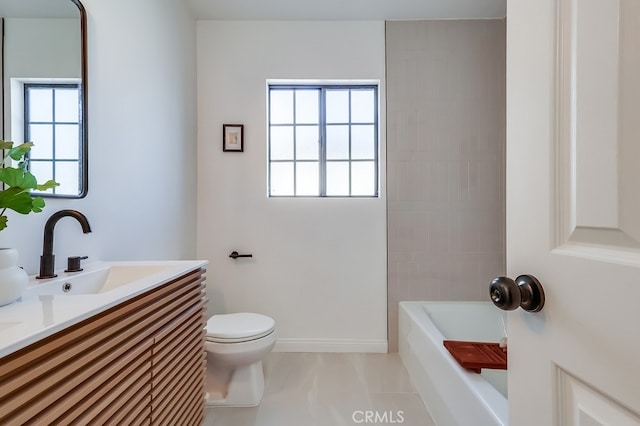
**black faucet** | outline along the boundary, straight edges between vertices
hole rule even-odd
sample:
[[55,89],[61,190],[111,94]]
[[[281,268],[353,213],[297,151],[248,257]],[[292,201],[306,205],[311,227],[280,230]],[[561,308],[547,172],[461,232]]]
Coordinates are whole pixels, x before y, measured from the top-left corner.
[[40,279],[52,278],[58,276],[54,273],[55,263],[55,255],[53,255],[53,240],[54,228],[57,222],[62,218],[67,216],[75,218],[80,224],[84,233],[90,233],[91,229],[88,220],[85,215],[75,210],[60,210],[52,215],[47,221],[44,228],[43,251],[40,261],[40,274],[35,278]]

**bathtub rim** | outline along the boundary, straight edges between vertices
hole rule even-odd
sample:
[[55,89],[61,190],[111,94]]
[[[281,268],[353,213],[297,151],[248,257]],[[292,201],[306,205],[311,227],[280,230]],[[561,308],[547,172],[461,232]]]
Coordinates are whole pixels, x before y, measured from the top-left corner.
[[[442,342],[445,338],[424,309],[425,304],[436,304],[441,305],[448,304],[463,305],[467,304],[480,305],[490,305],[490,302],[468,301],[400,301],[399,305],[399,315],[406,314],[410,319],[412,326],[417,327],[426,338],[442,357],[441,361],[450,369],[454,371],[455,377],[463,383],[465,387],[480,404],[497,425],[508,425],[508,400],[495,388],[479,374],[468,371],[459,365],[444,346]],[[429,404],[424,395],[420,395],[429,409]]]

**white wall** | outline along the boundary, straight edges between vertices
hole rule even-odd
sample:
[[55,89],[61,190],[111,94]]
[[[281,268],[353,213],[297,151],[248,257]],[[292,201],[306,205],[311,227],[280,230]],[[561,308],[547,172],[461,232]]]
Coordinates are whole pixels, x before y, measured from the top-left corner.
[[[11,140],[22,141],[12,137],[11,114],[11,103],[22,106],[22,101],[12,100],[11,78],[81,78],[80,19],[45,19],[5,18],[5,28],[4,55],[6,59],[4,103],[6,107],[5,128],[5,137]],[[20,110],[19,117],[24,116]],[[22,128],[18,133],[22,136]]]
[[[277,349],[308,351],[386,351],[386,234],[384,126],[384,22],[235,22],[199,21],[197,26],[198,90],[198,258],[209,259],[208,286],[211,313],[251,311],[267,314],[276,319],[279,336]],[[266,194],[266,79],[375,79],[381,81],[381,199],[267,199]],[[221,143],[222,123],[241,123],[245,125],[245,153],[223,153]],[[227,255],[234,250],[254,254],[251,260],[230,260]]]
[[87,215],[93,229],[93,234],[83,235],[78,224],[68,218],[61,220],[56,227],[54,249],[58,267],[64,267],[67,255],[86,254],[95,259],[170,259],[193,258],[195,254],[195,199],[196,189],[195,155],[196,149],[195,40],[195,24],[184,4],[170,0],[82,0],[88,14],[89,66],[88,92],[89,96],[89,194],[84,200],[47,200],[46,212],[24,216],[10,212],[8,229],[0,232],[0,246],[19,248],[21,263],[29,273],[36,273],[42,248],[42,232],[44,223],[51,213],[64,208],[78,209]]

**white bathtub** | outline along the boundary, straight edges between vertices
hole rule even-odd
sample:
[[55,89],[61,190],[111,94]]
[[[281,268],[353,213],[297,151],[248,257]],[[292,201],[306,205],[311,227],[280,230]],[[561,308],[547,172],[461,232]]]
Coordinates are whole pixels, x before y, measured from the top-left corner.
[[508,426],[507,372],[503,370],[493,370],[483,369],[481,375],[468,371],[460,366],[443,345],[444,339],[470,341],[498,342],[505,334],[503,313],[489,302],[400,302],[399,319],[399,349],[400,355],[416,387],[433,418],[438,426],[495,426]]

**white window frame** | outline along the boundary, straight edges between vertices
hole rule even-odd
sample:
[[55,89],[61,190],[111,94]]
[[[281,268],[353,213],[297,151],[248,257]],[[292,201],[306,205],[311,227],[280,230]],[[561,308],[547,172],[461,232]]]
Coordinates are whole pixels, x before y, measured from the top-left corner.
[[[26,142],[29,138],[27,134],[27,114],[26,87],[33,86],[42,86],[59,87],[70,86],[77,87],[80,97],[82,93],[82,87],[81,80],[76,78],[11,78],[11,140],[16,144]],[[83,197],[86,192],[86,180],[83,176],[86,160],[83,159],[86,154],[82,140],[82,136],[80,133],[79,138],[80,142],[78,159],[64,159],[58,158],[54,155],[50,160],[55,164],[57,162],[70,162],[77,163],[78,169],[78,186],[77,190],[67,192],[58,188],[54,188],[43,192],[39,191],[31,191],[36,195],[46,197],[79,198]],[[80,112],[77,122],[72,122],[79,125],[79,132],[83,131],[82,122],[82,113]],[[52,178],[56,181],[55,168],[54,166],[54,174]],[[29,159],[30,163],[37,160]]]

